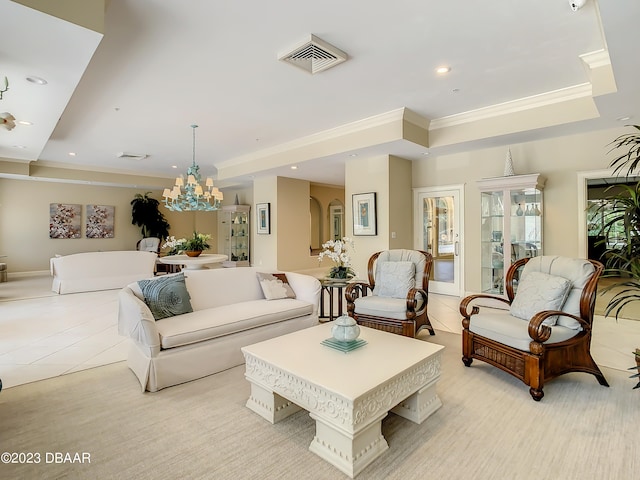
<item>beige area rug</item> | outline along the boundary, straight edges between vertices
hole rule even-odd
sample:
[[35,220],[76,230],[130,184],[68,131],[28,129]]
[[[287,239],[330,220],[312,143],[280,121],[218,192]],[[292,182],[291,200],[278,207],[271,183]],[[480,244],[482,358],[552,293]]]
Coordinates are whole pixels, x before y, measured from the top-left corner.
[[[0,452],[39,453],[40,464],[0,464],[0,477],[16,479],[216,479],[342,479],[346,476],[308,450],[316,425],[306,412],[299,412],[273,426],[244,406],[249,393],[243,366],[152,394],[141,394],[137,380],[123,362],[0,391]],[[545,386],[546,397],[539,403],[532,401],[525,385],[501,371],[480,362],[464,368],[460,359],[460,336],[438,331],[436,337],[421,334],[421,338],[445,345],[442,376],[438,389],[443,406],[419,426],[391,413],[383,422],[383,431],[390,448],[359,475],[359,479],[586,479],[636,478],[640,465],[636,439],[640,416],[640,393],[632,390],[633,383],[625,372],[603,369],[612,388],[601,387],[592,375],[576,373],[562,376]],[[46,463],[47,458],[54,459],[55,452],[89,454],[91,463],[62,464]]]
[[[619,292],[628,287],[614,287],[610,290],[605,292],[604,289],[611,285],[617,283],[621,280],[617,278],[600,278],[598,285],[598,291],[594,313],[597,315],[602,315],[604,316],[606,308],[610,300]],[[640,321],[640,301],[638,302],[633,302],[625,306],[619,316],[621,318]],[[611,313],[610,317],[615,319],[615,313]]]

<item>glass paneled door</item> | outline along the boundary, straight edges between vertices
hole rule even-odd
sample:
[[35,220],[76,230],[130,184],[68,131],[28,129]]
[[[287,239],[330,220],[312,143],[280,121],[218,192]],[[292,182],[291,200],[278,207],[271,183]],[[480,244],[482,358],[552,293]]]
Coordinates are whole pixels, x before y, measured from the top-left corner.
[[430,282],[429,291],[435,293],[460,296],[462,291],[462,263],[461,238],[462,214],[461,203],[464,190],[462,186],[450,186],[446,187],[420,188],[414,189],[415,224],[415,248],[432,254],[434,261]]

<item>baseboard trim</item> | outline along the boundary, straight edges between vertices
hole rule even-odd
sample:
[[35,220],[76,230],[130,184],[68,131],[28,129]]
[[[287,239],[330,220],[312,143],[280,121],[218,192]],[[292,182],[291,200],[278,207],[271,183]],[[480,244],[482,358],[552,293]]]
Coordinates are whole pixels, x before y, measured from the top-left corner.
[[43,270],[42,271],[38,271],[16,272],[8,272],[8,278],[31,277],[47,275],[51,275],[49,270]]

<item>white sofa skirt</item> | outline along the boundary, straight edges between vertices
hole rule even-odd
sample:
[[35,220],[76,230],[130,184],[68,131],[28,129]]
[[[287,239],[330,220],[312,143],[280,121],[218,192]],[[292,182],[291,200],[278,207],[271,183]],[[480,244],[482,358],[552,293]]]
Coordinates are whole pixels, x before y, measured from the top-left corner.
[[317,314],[313,314],[263,326],[189,345],[162,350],[154,357],[149,357],[139,346],[132,342],[128,358],[128,365],[138,378],[143,391],[155,392],[161,389],[207,376],[245,363],[241,348],[245,346],[316,325],[318,324]]

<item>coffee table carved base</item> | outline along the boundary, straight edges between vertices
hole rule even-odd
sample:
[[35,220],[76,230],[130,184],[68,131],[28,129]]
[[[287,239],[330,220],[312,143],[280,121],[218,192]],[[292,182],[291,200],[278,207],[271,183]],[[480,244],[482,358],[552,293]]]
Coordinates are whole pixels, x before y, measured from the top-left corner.
[[309,449],[351,477],[355,476],[389,448],[381,430],[381,421],[391,411],[415,423],[421,423],[442,405],[436,391],[436,384],[440,375],[441,356],[439,351],[385,382],[372,388],[364,395],[352,400],[334,393],[253,356],[250,352],[244,351],[246,363],[246,377],[251,386],[251,394],[246,406],[270,422],[275,423],[302,409],[307,410],[316,423],[316,433]]

